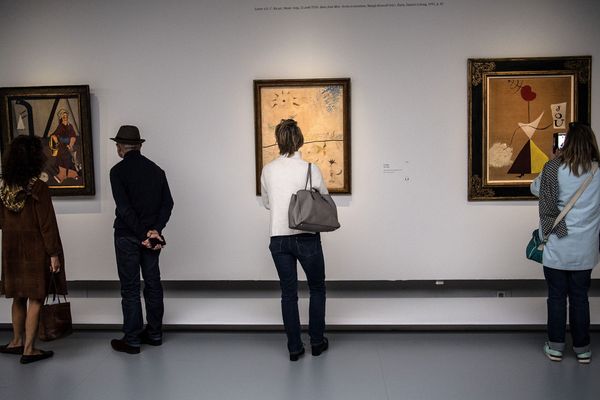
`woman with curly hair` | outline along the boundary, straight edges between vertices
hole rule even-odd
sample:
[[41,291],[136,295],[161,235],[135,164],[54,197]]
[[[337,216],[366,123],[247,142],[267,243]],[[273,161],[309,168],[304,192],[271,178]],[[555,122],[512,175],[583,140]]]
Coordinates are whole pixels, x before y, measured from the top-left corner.
[[[66,294],[66,284],[65,275],[60,266],[64,264],[62,247],[55,214],[47,185],[38,178],[46,161],[41,142],[37,137],[20,135],[14,139],[3,155],[2,160],[2,179],[0,183],[0,227],[2,231],[2,272],[0,292],[8,298],[13,298],[12,311],[13,338],[9,343],[0,347],[0,353],[21,355],[21,363],[25,364],[51,357],[54,352],[37,349],[34,345],[37,334],[40,310],[44,300],[50,290],[59,294]],[[56,285],[50,288],[51,279],[53,274]]]

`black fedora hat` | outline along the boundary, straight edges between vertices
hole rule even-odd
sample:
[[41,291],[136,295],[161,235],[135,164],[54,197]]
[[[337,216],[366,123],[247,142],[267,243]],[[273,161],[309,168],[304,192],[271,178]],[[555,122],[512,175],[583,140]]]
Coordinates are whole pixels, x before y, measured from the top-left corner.
[[140,136],[139,130],[136,126],[130,125],[122,125],[119,129],[115,137],[110,139],[118,143],[129,144],[139,144],[143,143],[146,139],[141,139]]

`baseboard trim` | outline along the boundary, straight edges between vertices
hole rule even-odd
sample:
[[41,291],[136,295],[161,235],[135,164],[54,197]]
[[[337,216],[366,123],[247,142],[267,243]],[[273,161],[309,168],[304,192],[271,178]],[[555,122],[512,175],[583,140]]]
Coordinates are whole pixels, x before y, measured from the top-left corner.
[[[546,331],[546,325],[414,325],[410,326],[404,325],[327,325],[327,332],[517,332]],[[283,325],[207,325],[199,324],[197,325],[165,325],[163,330],[175,332],[180,331],[203,332],[283,332]],[[113,324],[73,324],[74,331],[97,331],[108,330],[112,331],[121,329],[121,325]],[[0,324],[0,330],[10,331],[12,328],[11,324]],[[595,332],[600,331],[600,325],[592,325],[589,330]],[[303,326],[303,330],[307,330],[308,326]]]

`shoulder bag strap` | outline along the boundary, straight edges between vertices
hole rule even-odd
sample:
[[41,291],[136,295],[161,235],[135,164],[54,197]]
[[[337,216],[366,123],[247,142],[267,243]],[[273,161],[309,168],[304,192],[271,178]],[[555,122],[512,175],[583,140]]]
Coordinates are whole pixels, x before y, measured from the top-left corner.
[[[311,163],[308,163],[308,168],[306,181],[305,186],[305,190],[308,190],[312,189],[312,180],[311,167]],[[310,188],[309,185],[309,181],[310,183]]]
[[581,185],[577,191],[572,197],[557,217],[550,231],[544,238],[543,242],[545,243],[554,229],[562,220],[570,210],[581,195],[589,185],[598,169],[598,164],[594,163],[591,173]]

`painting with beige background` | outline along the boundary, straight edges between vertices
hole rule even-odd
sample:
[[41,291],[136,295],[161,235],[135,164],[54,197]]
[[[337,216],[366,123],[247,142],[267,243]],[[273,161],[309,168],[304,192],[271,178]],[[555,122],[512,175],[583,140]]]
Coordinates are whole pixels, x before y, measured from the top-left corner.
[[575,86],[574,75],[534,75],[488,76],[485,83],[487,91],[486,102],[487,123],[486,136],[487,147],[486,180],[489,185],[528,185],[540,173],[543,166],[553,155],[553,134],[565,132],[569,123],[573,120],[574,91]]
[[[263,166],[274,160],[279,154],[274,132],[277,125],[282,119],[295,119],[304,136],[304,144],[300,150],[303,159],[319,166],[330,192],[335,193],[349,193],[349,119],[348,100],[349,80],[328,81],[324,80],[304,81],[255,81],[255,87],[257,163],[257,177],[259,177]],[[257,182],[257,194],[261,188]]]

